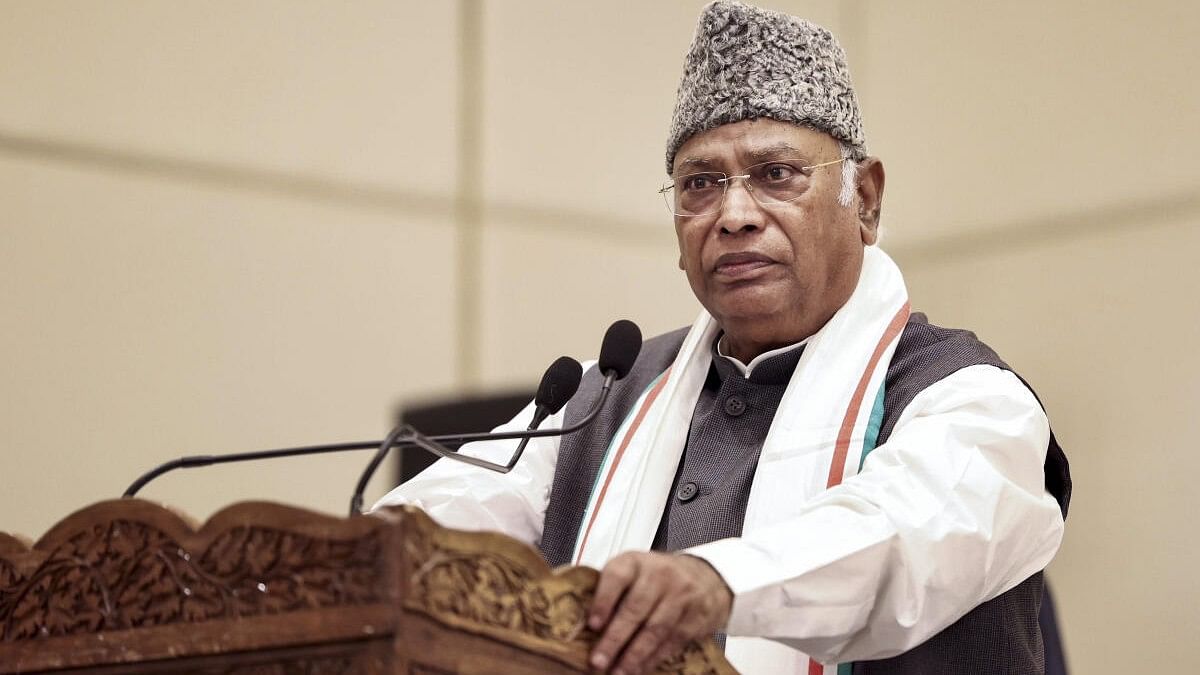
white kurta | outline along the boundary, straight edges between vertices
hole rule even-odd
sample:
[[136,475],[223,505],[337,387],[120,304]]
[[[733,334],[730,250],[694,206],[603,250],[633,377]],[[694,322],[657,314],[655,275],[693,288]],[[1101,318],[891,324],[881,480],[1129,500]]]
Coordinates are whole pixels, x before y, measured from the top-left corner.
[[[881,658],[901,653],[927,640],[981,603],[999,595],[1048,565],[1062,541],[1063,521],[1057,501],[1045,490],[1043,466],[1049,438],[1048,420],[1033,394],[1011,373],[985,364],[962,369],[921,392],[902,412],[888,440],[868,456],[860,472],[807,502],[795,515],[744,537],[726,539],[686,550],[709,561],[734,591],[733,610],[725,631],[733,636],[768,638],[782,649],[795,648],[825,663]],[[521,460],[508,475],[443,459],[381,499],[377,506],[405,503],[417,505],[446,527],[499,531],[534,545],[539,542],[557,458],[557,438],[533,439]],[[510,458],[516,441],[471,443],[462,452],[502,463]],[[525,429],[532,415],[532,404],[500,430]],[[543,429],[562,425],[561,413],[548,419]]]

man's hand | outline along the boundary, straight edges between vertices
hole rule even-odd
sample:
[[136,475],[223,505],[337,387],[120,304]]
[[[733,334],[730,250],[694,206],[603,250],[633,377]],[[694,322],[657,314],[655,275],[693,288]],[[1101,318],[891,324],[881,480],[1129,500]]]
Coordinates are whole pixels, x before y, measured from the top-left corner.
[[687,641],[705,638],[724,627],[731,610],[732,592],[718,573],[704,560],[689,555],[632,552],[619,555],[608,562],[602,570],[588,620],[589,628],[604,632],[590,655],[590,663],[597,671],[606,671],[616,662],[611,672],[620,675],[634,675],[652,668],[682,648]]

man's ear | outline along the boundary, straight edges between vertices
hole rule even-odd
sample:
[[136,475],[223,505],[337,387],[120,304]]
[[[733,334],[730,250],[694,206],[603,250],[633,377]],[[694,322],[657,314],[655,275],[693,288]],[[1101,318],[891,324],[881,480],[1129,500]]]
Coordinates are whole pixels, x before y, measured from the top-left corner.
[[863,245],[873,245],[878,239],[878,231],[880,220],[885,179],[885,172],[882,162],[877,157],[869,156],[859,163],[857,174],[858,182],[856,193],[858,198],[858,219]]

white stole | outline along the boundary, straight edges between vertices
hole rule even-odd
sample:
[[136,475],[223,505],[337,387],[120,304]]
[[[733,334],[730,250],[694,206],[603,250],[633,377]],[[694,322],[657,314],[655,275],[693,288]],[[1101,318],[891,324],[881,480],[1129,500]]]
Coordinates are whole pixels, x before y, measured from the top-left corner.
[[[810,339],[787,386],[762,447],[747,506],[742,535],[794,517],[803,503],[858,472],[865,441],[875,442],[867,431],[893,354],[909,312],[907,292],[897,266],[882,250],[867,246],[858,283],[848,302]],[[620,552],[650,549],[685,445],[696,402],[710,366],[712,344],[720,329],[713,318],[703,310],[690,330],[672,366],[643,393],[615,434],[600,468],[576,542],[573,562],[599,568]],[[729,637],[725,654],[736,668],[747,673],[792,673],[836,675],[836,665],[822,667],[800,652],[768,639]]]

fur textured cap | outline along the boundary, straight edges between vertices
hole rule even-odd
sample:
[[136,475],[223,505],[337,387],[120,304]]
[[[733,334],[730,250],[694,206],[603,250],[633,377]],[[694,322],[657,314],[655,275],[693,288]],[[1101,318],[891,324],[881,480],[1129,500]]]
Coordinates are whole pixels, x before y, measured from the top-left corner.
[[671,173],[676,152],[692,135],[732,122],[763,117],[810,127],[828,134],[848,145],[853,159],[860,160],[867,156],[866,139],[844,51],[830,31],[803,19],[730,0],[717,0],[704,8],[685,62],[666,148],[666,173]]

